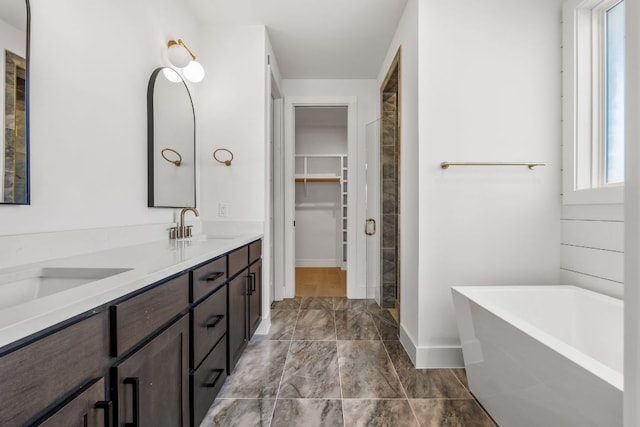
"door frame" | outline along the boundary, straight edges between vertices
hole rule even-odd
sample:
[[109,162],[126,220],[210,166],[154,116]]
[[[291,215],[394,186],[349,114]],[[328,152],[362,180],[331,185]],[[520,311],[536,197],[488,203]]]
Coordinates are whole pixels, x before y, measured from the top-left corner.
[[[366,298],[366,282],[360,279],[365,269],[364,260],[358,260],[358,253],[365,249],[364,233],[357,233],[357,220],[360,216],[362,204],[360,198],[361,192],[358,185],[360,172],[357,141],[358,127],[357,96],[335,97],[317,96],[315,97],[285,97],[284,108],[284,225],[284,298],[291,298],[295,296],[295,231],[294,227],[295,211],[295,108],[299,106],[312,107],[347,107],[348,115],[347,123],[348,145],[347,155],[348,161],[348,182],[347,197],[348,201],[347,224],[347,298]],[[362,282],[365,286],[356,286]]]
[[[266,203],[267,201],[265,220],[265,261],[263,265],[264,275],[263,279],[264,287],[269,289],[268,293],[263,292],[263,303],[263,311],[268,308],[273,300],[282,300],[284,296],[284,244],[284,185],[283,162],[283,114],[284,104],[281,90],[274,75],[270,65],[268,65],[267,82],[268,87],[267,94],[267,150],[271,149],[273,153],[267,153],[267,167],[265,185]],[[273,189],[269,184],[269,177],[273,177]],[[271,224],[269,217],[273,212],[273,224]],[[269,144],[268,139],[273,137],[273,145]],[[269,242],[273,242],[273,254],[271,247]]]

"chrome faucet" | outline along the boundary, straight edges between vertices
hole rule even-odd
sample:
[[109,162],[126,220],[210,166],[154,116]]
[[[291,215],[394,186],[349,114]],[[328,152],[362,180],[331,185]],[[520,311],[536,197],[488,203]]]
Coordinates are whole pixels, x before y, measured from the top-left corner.
[[180,215],[180,220],[178,226],[170,228],[170,238],[173,239],[185,238],[192,237],[192,226],[185,226],[184,219],[186,212],[191,211],[198,217],[199,213],[196,209],[192,207],[186,206],[181,210]]

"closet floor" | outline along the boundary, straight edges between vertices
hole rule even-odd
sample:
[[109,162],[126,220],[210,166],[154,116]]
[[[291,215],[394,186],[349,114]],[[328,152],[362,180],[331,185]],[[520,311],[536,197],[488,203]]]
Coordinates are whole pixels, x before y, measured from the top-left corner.
[[313,296],[340,297],[346,296],[346,271],[339,268],[298,267],[296,270],[296,291],[295,295],[299,297]]

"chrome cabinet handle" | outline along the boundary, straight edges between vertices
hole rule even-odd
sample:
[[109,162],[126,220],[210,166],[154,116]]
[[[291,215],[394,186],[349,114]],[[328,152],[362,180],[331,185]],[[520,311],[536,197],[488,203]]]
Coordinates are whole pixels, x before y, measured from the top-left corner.
[[[376,223],[375,219],[371,218],[367,218],[365,221],[365,234],[370,236],[376,234]],[[372,227],[369,226],[372,224]]]

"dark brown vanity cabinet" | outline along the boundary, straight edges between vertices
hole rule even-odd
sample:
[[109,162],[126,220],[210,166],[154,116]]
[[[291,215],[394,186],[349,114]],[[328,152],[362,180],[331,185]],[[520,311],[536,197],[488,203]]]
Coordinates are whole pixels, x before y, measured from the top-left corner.
[[185,316],[112,368],[112,389],[116,394],[117,407],[115,411],[117,415],[117,426],[155,427],[160,426],[189,426],[189,379],[188,375],[189,351],[189,331],[188,316]]
[[233,371],[248,342],[247,325],[247,292],[250,282],[247,269],[245,268],[233,279],[229,283],[229,315],[228,337],[229,351],[228,370],[229,374]]
[[[106,312],[91,312],[72,323],[58,326],[46,335],[12,351],[7,351],[0,356],[0,426],[37,425],[49,419],[77,420],[77,426],[87,416],[92,420],[100,421],[104,419],[104,410],[100,407],[94,414],[90,409],[97,404],[107,406],[104,383],[99,380],[92,389],[90,396],[77,394],[103,376],[109,364],[108,349],[108,325]],[[86,402],[65,407],[69,401]],[[57,425],[74,425],[63,423]]]
[[44,420],[40,426],[53,427],[67,426],[78,427],[111,427],[111,414],[112,408],[111,401],[104,400],[105,392],[105,382],[104,378],[100,378],[92,383],[76,397],[62,407],[56,412]]
[[261,265],[261,240],[258,240],[234,252],[229,255],[229,273],[237,271],[235,278],[229,280],[229,374],[233,370],[242,353],[261,321],[261,296],[262,292]]
[[260,324],[262,311],[261,312],[262,296],[262,279],[261,275],[262,269],[262,261],[258,260],[249,266],[249,271],[250,283],[248,295],[248,305],[247,309],[248,317],[247,321],[248,331],[248,338],[251,338]]
[[[192,277],[192,298],[196,302],[191,311],[191,332],[192,358],[191,362],[192,370],[190,376],[192,426],[199,426],[227,377],[227,359],[228,291],[226,269],[227,257],[221,257],[206,264],[194,270]],[[200,302],[196,301],[204,296]]]
[[153,284],[39,333],[22,341],[0,349],[0,426],[29,425],[99,427],[198,426],[261,321],[261,240],[257,240],[182,273]]

